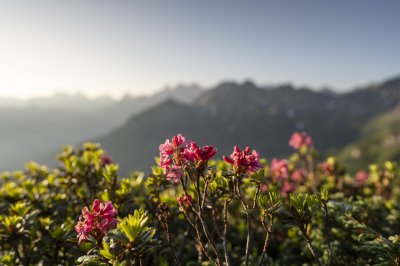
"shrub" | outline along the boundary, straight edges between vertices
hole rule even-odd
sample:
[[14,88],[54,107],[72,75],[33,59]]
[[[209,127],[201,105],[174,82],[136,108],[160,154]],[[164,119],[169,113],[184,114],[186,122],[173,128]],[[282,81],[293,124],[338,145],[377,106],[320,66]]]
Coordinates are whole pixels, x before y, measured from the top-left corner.
[[200,146],[178,135],[160,145],[160,157],[149,175],[137,172],[126,178],[118,176],[118,167],[98,144],[86,144],[81,148],[66,147],[58,157],[60,167],[52,169],[30,162],[24,171],[0,174],[0,265],[243,265],[400,265],[399,243],[400,213],[399,168],[395,162],[386,162],[383,166],[373,165],[351,177],[333,156],[321,161],[310,136],[303,132],[293,134],[290,143],[295,152],[287,158],[272,158],[269,163],[254,150],[235,147],[232,154],[216,161],[216,147]]

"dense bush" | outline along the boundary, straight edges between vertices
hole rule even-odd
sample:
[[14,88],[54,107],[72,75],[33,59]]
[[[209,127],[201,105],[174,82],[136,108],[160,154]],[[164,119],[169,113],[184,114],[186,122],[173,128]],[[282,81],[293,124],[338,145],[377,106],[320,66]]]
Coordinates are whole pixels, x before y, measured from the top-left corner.
[[222,160],[213,160],[217,150],[211,146],[199,147],[196,143],[187,141],[180,134],[160,145],[160,157],[150,176],[134,172],[128,179],[117,176],[118,168],[97,144],[85,144],[80,150],[67,146],[58,157],[60,168],[52,169],[33,163],[28,163],[25,171],[0,174],[0,265],[242,265],[400,265],[400,238],[397,234],[400,227],[400,172],[395,162],[387,162],[382,166],[370,165],[368,171],[360,171],[354,176],[349,175],[333,157],[318,162],[318,156],[311,139],[306,133],[295,133],[289,143],[295,152],[287,159],[261,159],[256,151],[235,147],[233,153]]

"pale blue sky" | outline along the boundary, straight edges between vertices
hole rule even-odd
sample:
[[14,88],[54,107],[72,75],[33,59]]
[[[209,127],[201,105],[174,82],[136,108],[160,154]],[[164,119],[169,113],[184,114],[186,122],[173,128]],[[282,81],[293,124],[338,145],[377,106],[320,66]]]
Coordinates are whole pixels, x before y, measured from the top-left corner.
[[138,94],[148,93],[179,82],[196,82],[206,86],[211,86],[222,80],[229,79],[241,81],[250,78],[260,85],[285,82],[316,87],[328,85],[343,90],[400,74],[400,1],[338,0],[332,1],[314,0],[238,1],[186,0],[134,1],[86,0],[0,1],[0,96],[23,97],[38,95],[48,95],[60,90],[70,92],[80,91],[93,96],[106,93],[117,96],[125,93]]

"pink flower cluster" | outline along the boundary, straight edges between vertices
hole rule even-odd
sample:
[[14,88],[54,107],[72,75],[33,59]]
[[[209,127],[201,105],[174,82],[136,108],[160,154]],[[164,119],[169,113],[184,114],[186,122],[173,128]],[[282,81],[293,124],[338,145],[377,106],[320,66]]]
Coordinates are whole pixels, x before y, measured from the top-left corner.
[[302,147],[306,147],[308,148],[312,146],[313,145],[313,141],[311,137],[305,132],[304,131],[302,132],[294,132],[290,139],[289,143],[290,144],[288,145],[297,150],[301,148]]
[[270,173],[273,178],[275,178],[276,182],[282,183],[281,184],[281,193],[287,193],[293,191],[295,188],[295,184],[303,181],[305,176],[305,172],[304,169],[297,169],[293,171],[290,176],[289,173],[288,164],[286,160],[282,159],[283,160],[277,159],[273,159],[271,162],[270,169]]
[[183,152],[185,159],[197,165],[207,163],[209,159],[211,159],[216,153],[216,148],[207,145],[202,148],[198,147],[196,143],[194,142],[190,142],[185,147]]
[[247,175],[253,172],[256,172],[263,167],[259,160],[259,155],[254,149],[251,153],[249,147],[247,147],[242,151],[236,146],[235,145],[233,153],[228,157],[224,156],[223,159],[228,163],[233,165],[233,167],[234,171],[237,175],[238,173]]
[[362,185],[363,184],[367,181],[369,177],[367,172],[362,170],[358,172],[357,172],[355,176],[356,181],[358,185]]
[[294,191],[295,187],[294,183],[287,181],[285,181],[282,186],[281,189],[281,193],[285,193],[284,194]]
[[88,207],[84,207],[80,216],[77,224],[74,228],[77,233],[78,240],[78,244],[82,244],[82,241],[87,240],[91,236],[98,240],[102,239],[106,231],[113,229],[118,224],[118,220],[116,218],[117,212],[113,206],[111,200],[105,203],[101,203],[99,199],[95,199],[92,206],[92,212],[89,211]]
[[191,141],[185,144],[185,137],[179,133],[178,135],[174,136],[171,141],[167,139],[164,144],[159,145],[160,155],[160,165],[164,170],[164,174],[166,174],[168,180],[172,180],[178,182],[183,175],[183,165],[189,163],[195,165],[199,169],[204,169],[208,162],[216,153],[216,148],[207,145],[202,148],[198,146],[195,142]]
[[273,159],[271,162],[270,171],[271,175],[281,180],[287,179],[289,175],[288,166],[287,161],[283,159],[281,160],[277,159]]
[[324,161],[321,165],[321,168],[324,174],[327,175],[332,175],[334,172],[334,166],[329,163],[328,161]]
[[160,165],[164,170],[164,174],[166,174],[168,180],[172,179],[176,182],[178,182],[180,178],[183,174],[181,159],[181,154],[183,150],[182,144],[185,142],[185,137],[179,133],[178,135],[173,137],[171,143],[169,139],[167,139],[164,144],[159,145],[160,154]]
[[303,169],[297,169],[293,171],[291,175],[291,179],[296,182],[303,182],[306,174],[305,175],[305,170]]
[[296,189],[295,188],[296,184],[303,182],[305,178],[305,170],[303,169],[295,169],[290,176],[290,178],[287,178],[284,182],[281,188],[281,192],[283,193],[287,193],[291,192]]
[[184,196],[180,197],[177,198],[177,200],[180,206],[183,207],[188,207],[190,206],[193,199],[192,198],[189,194],[185,194]]

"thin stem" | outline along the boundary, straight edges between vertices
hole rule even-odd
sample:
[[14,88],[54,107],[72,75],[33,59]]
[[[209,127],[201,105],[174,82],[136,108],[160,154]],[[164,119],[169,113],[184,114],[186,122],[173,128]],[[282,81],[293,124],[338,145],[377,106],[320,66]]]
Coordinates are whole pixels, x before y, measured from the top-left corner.
[[217,234],[219,238],[223,240],[223,234],[221,232],[217,223],[217,217],[214,205],[211,205],[211,211],[214,228],[215,233]]
[[204,234],[205,235],[207,240],[216,256],[217,257],[218,265],[222,265],[222,261],[220,255],[220,254],[212,238],[210,237],[208,229],[203,217],[203,210],[202,206],[204,203],[202,200],[202,195],[200,189],[200,176],[198,175],[196,180],[197,186],[195,187],[197,194],[198,198],[198,202],[197,200],[199,211],[194,213],[198,214],[197,215],[200,221]]
[[164,214],[163,217],[164,221],[161,221],[162,226],[166,234],[168,246],[173,257],[175,264],[175,265],[180,266],[181,264],[174,251],[172,247],[170,234],[169,231],[169,227],[167,218]]
[[204,246],[204,245],[201,240],[201,235],[198,227],[191,219],[187,213],[185,209],[183,209],[183,214],[184,212],[185,217],[188,221],[189,223],[195,230],[198,241],[201,246],[202,249],[204,253],[210,261],[215,262],[215,261],[209,254]]
[[272,229],[274,216],[273,215],[269,215],[270,220],[268,228],[266,227],[264,219],[262,222],[262,225],[265,231],[266,231],[266,235],[263,248],[260,259],[258,266],[261,266],[264,259],[266,253],[268,249],[269,242],[271,233],[272,233]]
[[322,266],[322,265],[316,256],[316,255],[310,240],[309,238],[306,238],[307,245],[312,255],[314,260],[318,265]]
[[236,193],[241,202],[244,209],[246,213],[247,231],[246,247],[245,256],[245,265],[248,266],[249,262],[250,249],[251,235],[251,223],[250,216],[249,212],[248,207],[245,202],[242,196],[239,184],[239,179],[235,182],[236,184]]
[[261,266],[265,256],[266,252],[268,248],[270,233],[267,232],[265,239],[263,248],[259,263],[258,265]]
[[206,196],[206,195],[208,188],[208,182],[205,182],[205,188],[204,188],[202,200],[201,205],[201,209],[205,208],[204,207]]
[[200,210],[200,215],[198,216],[201,224],[202,226],[203,231],[208,241],[217,257],[218,265],[222,265],[222,260],[221,260],[219,252],[216,247],[214,242],[210,236],[207,228],[202,216],[202,210]]
[[311,243],[311,239],[309,237],[306,232],[306,229],[303,227],[301,227],[300,230],[307,244],[308,248],[312,255],[315,262],[320,266],[323,266],[317,257],[313,247]]
[[224,210],[223,208],[224,216],[224,223],[223,240],[223,244],[225,259],[226,266],[230,266],[230,260],[227,248],[227,234],[228,220],[227,222],[228,216],[228,205],[230,201],[230,199],[224,202]]
[[238,179],[235,183],[235,190],[236,194],[241,202],[242,205],[245,211],[246,210],[247,212],[247,208],[248,209],[246,204],[241,194],[240,187],[239,188],[239,183]]
[[[206,250],[201,239],[201,235],[198,226],[192,221],[184,208],[183,207],[183,212],[185,215],[186,219],[195,230],[196,232],[196,234],[200,244],[203,251],[206,255],[209,260],[215,262],[215,260],[211,258],[211,257]],[[186,195],[187,193],[188,195],[187,189],[182,177],[179,180],[181,181],[182,187]],[[200,221],[201,221],[200,217],[201,217],[200,213],[196,211],[196,209],[191,205],[189,206],[191,206],[194,213],[199,217]],[[198,198],[200,199],[197,201],[200,201],[201,195],[198,187],[197,185],[196,189]],[[209,239],[206,234],[207,241],[210,242]]]
[[[193,211],[197,216],[200,222],[205,236],[212,249],[216,256],[217,260],[217,265],[222,265],[222,262],[219,251],[217,249],[214,242],[210,236],[205,222],[204,221],[203,217],[202,202],[202,196],[200,190],[200,175],[197,175],[196,178],[195,191],[196,189],[198,199],[197,201],[199,210],[197,212],[195,209],[192,204],[191,206]],[[183,188],[186,194],[187,194],[187,189],[182,177],[180,179]],[[185,212],[185,216],[188,218],[187,214]],[[197,228],[197,226],[194,227]]]
[[203,252],[202,248],[201,244],[202,245],[198,239],[197,240],[198,244],[196,245],[196,249],[198,253],[198,261],[200,264],[203,260]]
[[252,209],[254,210],[256,208],[257,200],[261,187],[261,184],[258,184],[257,189],[255,195],[253,199],[253,204]]
[[251,236],[251,222],[249,213],[247,211],[246,215],[247,225],[247,235],[246,248],[246,252],[245,265],[247,266],[249,263],[250,248]]
[[183,179],[183,177],[181,177],[180,180],[182,187],[186,195],[187,193],[188,195],[187,188]]

